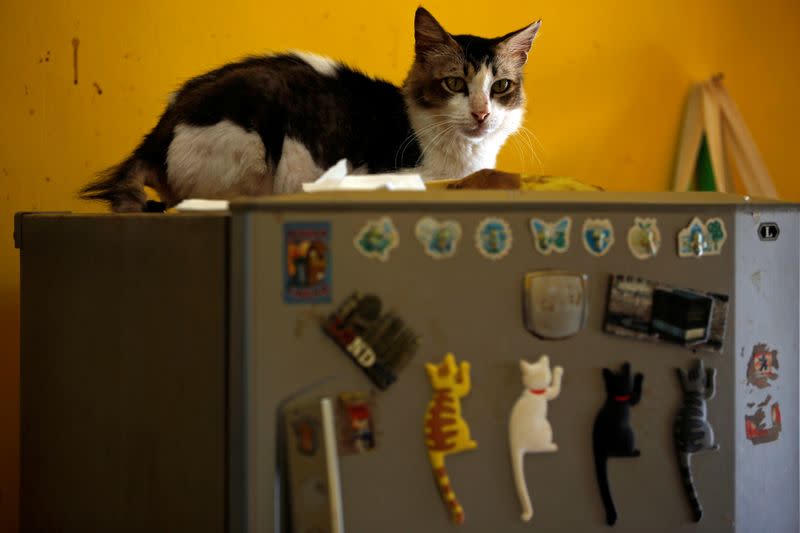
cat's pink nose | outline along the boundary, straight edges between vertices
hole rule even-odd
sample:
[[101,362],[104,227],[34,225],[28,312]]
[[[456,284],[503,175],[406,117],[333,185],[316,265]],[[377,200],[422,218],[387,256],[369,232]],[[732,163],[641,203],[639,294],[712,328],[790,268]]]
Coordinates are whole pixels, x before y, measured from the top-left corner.
[[482,111],[480,112],[473,112],[471,113],[474,119],[479,123],[483,123],[489,115],[490,113],[487,111]]

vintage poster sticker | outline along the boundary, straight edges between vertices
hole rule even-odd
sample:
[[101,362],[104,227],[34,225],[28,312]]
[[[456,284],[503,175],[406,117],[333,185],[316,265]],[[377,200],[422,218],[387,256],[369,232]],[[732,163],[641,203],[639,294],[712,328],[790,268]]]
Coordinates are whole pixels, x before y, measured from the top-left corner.
[[532,218],[530,221],[530,226],[534,241],[534,245],[537,251],[542,254],[547,256],[554,251],[558,253],[564,253],[569,249],[571,225],[572,223],[570,216],[565,216],[553,222],[547,222],[538,218]]
[[661,235],[658,227],[656,218],[645,218],[635,217],[633,226],[629,229],[627,239],[629,248],[634,257],[641,260],[647,259],[653,257],[658,253],[661,243]]
[[680,231],[677,238],[678,254],[681,258],[699,257],[706,256],[720,255],[723,246],[727,239],[727,233],[724,222],[719,218],[710,218],[704,224],[698,217],[694,217],[687,227]]
[[422,245],[425,252],[427,254],[435,259],[444,259],[454,257],[462,234],[461,224],[454,220],[449,220],[439,221],[431,217],[424,217],[418,221],[415,227],[415,234],[417,238]]
[[512,245],[513,239],[511,230],[509,224],[501,218],[490,217],[482,220],[476,229],[475,238],[476,247],[481,255],[492,260],[498,260],[508,255]]
[[374,220],[369,220],[356,235],[353,242],[357,250],[363,255],[369,258],[377,259],[384,262],[388,260],[391,250],[399,246],[399,235],[390,217],[384,217]]
[[289,303],[329,303],[331,299],[331,240],[331,228],[329,222],[294,222],[284,224],[284,302]]
[[581,233],[584,246],[589,253],[597,257],[607,254],[615,241],[613,225],[609,219],[586,219],[582,228]]

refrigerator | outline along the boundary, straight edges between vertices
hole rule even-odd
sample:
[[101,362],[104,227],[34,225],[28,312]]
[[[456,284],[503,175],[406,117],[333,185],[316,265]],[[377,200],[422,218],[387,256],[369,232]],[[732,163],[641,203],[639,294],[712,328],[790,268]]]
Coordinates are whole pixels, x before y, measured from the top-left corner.
[[483,191],[428,191],[312,194],[236,200],[225,213],[146,215],[19,214],[17,228],[22,284],[22,524],[24,529],[101,530],[105,529],[279,532],[600,531],[790,531],[798,530],[798,346],[800,286],[797,205],[715,193],[582,193]]

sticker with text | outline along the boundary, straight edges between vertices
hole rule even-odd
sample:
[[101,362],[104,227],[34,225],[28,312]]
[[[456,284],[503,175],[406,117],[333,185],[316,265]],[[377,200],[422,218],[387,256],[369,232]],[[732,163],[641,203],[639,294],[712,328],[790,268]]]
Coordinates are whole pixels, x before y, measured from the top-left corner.
[[288,303],[327,303],[331,301],[331,228],[328,222],[295,222],[284,224],[284,301]]

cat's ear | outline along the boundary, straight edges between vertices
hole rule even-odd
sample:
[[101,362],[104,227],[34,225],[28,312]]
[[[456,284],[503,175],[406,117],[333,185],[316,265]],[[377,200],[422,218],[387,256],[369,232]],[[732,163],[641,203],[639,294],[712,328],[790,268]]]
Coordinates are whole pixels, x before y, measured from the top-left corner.
[[415,13],[415,19],[414,23],[415,33],[415,51],[418,56],[424,56],[432,52],[440,51],[444,48],[453,47],[457,47],[456,43],[433,16],[427,10],[422,7],[418,7]]
[[541,26],[541,19],[519,30],[510,33],[500,38],[496,48],[497,54],[503,56],[518,68],[522,68],[526,63],[534,40]]
[[548,355],[544,354],[545,355],[542,355],[538,361],[538,364],[545,366],[549,366],[549,359]]
[[519,362],[520,369],[523,374],[524,374],[529,370],[530,366],[531,365],[524,360],[522,358]]

